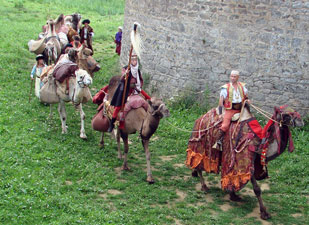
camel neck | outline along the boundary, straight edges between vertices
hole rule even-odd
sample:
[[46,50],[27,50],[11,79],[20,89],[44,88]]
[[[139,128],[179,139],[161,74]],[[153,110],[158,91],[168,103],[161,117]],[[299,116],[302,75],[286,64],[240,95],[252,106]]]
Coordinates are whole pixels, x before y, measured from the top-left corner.
[[[160,118],[156,116],[154,116],[149,112],[147,112],[147,116],[144,121],[142,127],[143,125],[143,128],[141,134],[142,138],[147,140],[153,135],[158,127],[160,120]],[[144,129],[147,128],[149,129]]]
[[270,161],[274,159],[280,155],[282,153],[283,153],[286,148],[288,144],[289,138],[289,128],[286,126],[284,126],[280,128],[279,125],[274,123],[273,125],[269,127],[269,133],[267,136],[266,143],[268,140],[269,144],[268,146],[275,144],[277,145],[274,152],[269,156],[267,157],[267,161]]

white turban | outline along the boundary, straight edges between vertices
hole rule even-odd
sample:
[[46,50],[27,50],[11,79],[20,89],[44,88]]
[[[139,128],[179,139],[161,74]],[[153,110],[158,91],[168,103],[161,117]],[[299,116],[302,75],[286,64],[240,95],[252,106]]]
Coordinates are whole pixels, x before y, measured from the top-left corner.
[[238,75],[239,77],[239,71],[235,70],[232,70],[231,73],[231,75]]

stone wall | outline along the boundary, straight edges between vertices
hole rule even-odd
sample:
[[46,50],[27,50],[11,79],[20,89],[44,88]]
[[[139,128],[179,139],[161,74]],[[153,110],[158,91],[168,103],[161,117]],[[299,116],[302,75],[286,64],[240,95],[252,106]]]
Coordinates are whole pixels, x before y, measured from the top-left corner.
[[168,98],[176,95],[184,88],[188,89],[193,87],[197,91],[209,89],[213,102],[217,102],[220,86],[227,82],[231,69],[238,69],[241,73],[241,81],[247,83],[250,98],[257,104],[271,111],[274,105],[290,104],[304,115],[309,109],[309,1],[305,0],[190,0],[127,0],[125,8],[124,25],[121,64],[126,64],[128,59],[129,45],[129,35],[134,21],[138,21],[142,26],[142,36],[145,48],[141,61],[143,67],[142,72],[150,75],[151,90],[155,90],[162,97]]

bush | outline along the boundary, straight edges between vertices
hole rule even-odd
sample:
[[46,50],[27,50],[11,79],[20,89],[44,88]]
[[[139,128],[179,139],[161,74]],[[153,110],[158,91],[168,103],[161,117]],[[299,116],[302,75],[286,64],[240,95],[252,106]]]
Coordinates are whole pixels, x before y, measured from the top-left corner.
[[181,91],[178,96],[173,97],[169,102],[169,104],[172,108],[179,109],[190,109],[196,111],[207,112],[211,107],[209,99],[209,90],[207,86],[206,85],[205,90],[201,91],[197,91],[197,90],[190,86],[188,86]]

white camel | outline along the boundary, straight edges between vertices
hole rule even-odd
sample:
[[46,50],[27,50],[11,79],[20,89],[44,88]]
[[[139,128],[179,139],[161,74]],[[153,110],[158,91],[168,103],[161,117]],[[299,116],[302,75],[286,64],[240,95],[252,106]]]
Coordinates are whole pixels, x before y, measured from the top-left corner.
[[76,108],[80,113],[81,121],[81,125],[80,136],[83,140],[87,138],[84,127],[85,114],[82,108],[82,103],[86,103],[87,101],[91,99],[91,94],[88,86],[92,84],[92,79],[90,75],[84,70],[80,69],[75,72],[76,77],[71,77],[69,80],[69,94],[65,94],[66,90],[66,82],[60,83],[56,81],[57,87],[57,94],[60,100],[58,106],[58,110],[60,117],[62,125],[62,132],[63,134],[67,133],[66,119],[66,115],[65,102],[72,102]]
[[56,32],[55,23],[56,22],[52,20],[48,20],[47,23],[48,27],[48,31],[46,36],[45,38],[46,46],[45,50],[45,54],[48,58],[47,60],[47,64],[51,66],[52,62],[56,64],[57,60],[61,53],[61,46],[59,38]]

